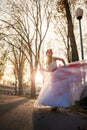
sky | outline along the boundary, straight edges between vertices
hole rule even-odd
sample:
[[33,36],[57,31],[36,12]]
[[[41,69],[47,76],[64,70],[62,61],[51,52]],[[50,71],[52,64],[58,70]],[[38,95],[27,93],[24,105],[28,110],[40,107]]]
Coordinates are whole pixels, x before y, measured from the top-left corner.
[[7,0],[0,0],[0,7],[1,9],[5,9]]

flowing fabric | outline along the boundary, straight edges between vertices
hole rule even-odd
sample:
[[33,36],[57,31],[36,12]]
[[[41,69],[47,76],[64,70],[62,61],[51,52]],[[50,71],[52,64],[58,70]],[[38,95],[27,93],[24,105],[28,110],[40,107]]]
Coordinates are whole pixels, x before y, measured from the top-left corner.
[[87,65],[86,61],[82,60],[84,61],[80,61],[69,63],[68,65],[64,66],[62,66],[58,68],[54,71],[50,72],[46,72],[48,73],[48,75],[46,79],[43,84],[42,88],[36,101],[35,102],[34,106],[37,107],[46,106],[63,107],[69,107],[75,104],[76,101],[80,100],[80,98],[81,94],[84,89],[85,85],[87,82]]

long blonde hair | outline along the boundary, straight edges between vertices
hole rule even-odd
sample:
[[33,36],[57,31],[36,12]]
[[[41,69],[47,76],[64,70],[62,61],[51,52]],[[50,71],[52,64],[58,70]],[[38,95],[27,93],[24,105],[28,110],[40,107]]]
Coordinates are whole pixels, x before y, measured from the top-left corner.
[[46,54],[47,58],[46,63],[48,66],[52,61],[53,60],[52,55],[48,56],[47,55],[48,54],[50,53],[53,54],[52,49],[48,49],[46,52]]
[[46,64],[48,64],[49,65],[52,61],[53,57],[52,59],[52,56],[47,56]]

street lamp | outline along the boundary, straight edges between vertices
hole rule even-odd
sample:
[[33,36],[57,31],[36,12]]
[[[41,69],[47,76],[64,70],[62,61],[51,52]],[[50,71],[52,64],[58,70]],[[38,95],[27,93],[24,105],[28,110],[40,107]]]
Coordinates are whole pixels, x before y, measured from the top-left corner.
[[82,36],[81,24],[81,20],[83,15],[83,10],[81,8],[77,8],[76,12],[76,16],[79,21],[79,25],[80,33],[80,37],[81,47],[82,59],[84,59],[83,49]]

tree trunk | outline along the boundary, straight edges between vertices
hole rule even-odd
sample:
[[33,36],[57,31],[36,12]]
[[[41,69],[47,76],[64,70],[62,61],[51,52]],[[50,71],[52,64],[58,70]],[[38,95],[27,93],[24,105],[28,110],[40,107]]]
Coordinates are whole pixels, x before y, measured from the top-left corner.
[[36,95],[36,87],[35,78],[38,65],[38,61],[36,57],[34,67],[31,66],[31,95],[30,93],[31,98],[35,97]]
[[36,73],[33,69],[31,76],[31,90],[30,97],[33,98],[36,96],[36,92],[35,81],[35,73]]
[[21,95],[23,94],[22,81],[22,77],[23,79],[22,74],[20,68],[18,71],[18,85],[19,91],[18,89],[18,94]]
[[66,15],[68,23],[68,32],[70,40],[71,47],[72,53],[72,61],[78,61],[79,60],[77,48],[74,34],[73,30],[73,26],[72,19],[70,11],[69,4],[67,0],[64,0],[64,8],[65,6]]

